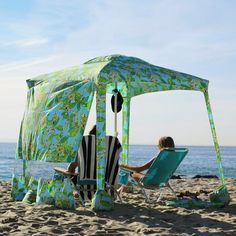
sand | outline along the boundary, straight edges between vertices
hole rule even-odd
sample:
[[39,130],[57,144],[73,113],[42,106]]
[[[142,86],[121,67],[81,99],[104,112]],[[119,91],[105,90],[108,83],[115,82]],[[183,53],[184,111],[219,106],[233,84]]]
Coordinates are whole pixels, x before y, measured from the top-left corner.
[[[0,182],[0,235],[98,235],[236,235],[236,179],[227,179],[227,184],[232,200],[229,206],[219,209],[188,209],[179,207],[175,208],[155,203],[149,204],[145,203],[142,195],[138,192],[134,194],[124,193],[123,196],[124,204],[116,203],[115,210],[111,212],[103,212],[95,213],[87,208],[79,207],[74,211],[56,209],[52,206],[46,205],[29,205],[19,202],[13,202],[10,197],[10,184],[6,182]],[[218,179],[208,179],[200,178],[198,179],[172,179],[171,183],[177,191],[184,191],[197,192],[200,190],[212,191],[218,184]],[[151,191],[151,199],[157,198],[157,192]],[[164,198],[169,198],[168,189],[165,193]],[[205,194],[202,194],[203,199]]]

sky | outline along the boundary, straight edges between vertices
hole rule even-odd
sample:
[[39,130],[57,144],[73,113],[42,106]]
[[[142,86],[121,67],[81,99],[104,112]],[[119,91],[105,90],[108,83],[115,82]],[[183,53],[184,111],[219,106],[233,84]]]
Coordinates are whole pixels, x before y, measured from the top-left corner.
[[[38,75],[80,64],[88,60],[101,55],[119,54],[138,57],[152,64],[187,73],[209,80],[209,92],[217,134],[220,145],[236,146],[236,79],[234,71],[236,67],[236,1],[232,0],[157,0],[142,1],[122,0],[116,1],[102,0],[98,1],[66,0],[49,1],[44,0],[0,1],[0,127],[0,142],[16,142],[26,103],[26,85],[25,80]],[[195,91],[171,91],[152,93],[134,97],[131,102],[130,144],[155,144],[161,136],[168,135],[173,137],[177,145],[213,145],[203,94]],[[107,96],[107,133],[112,134],[114,129],[114,119]],[[95,120],[94,105],[86,129],[93,124]],[[119,138],[121,135],[121,116],[119,112]]]

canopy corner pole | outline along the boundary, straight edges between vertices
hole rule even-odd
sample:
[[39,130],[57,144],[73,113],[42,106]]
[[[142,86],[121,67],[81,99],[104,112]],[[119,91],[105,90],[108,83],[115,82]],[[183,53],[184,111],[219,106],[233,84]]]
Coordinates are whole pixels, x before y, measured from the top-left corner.
[[128,164],[129,146],[129,135],[130,117],[130,97],[129,97],[126,92],[126,96],[124,98],[123,108],[122,115],[122,149],[123,147],[122,156],[122,163],[124,164]]
[[114,136],[117,137],[118,136],[117,125],[117,93],[118,95],[117,90],[117,80],[115,83],[115,94],[114,92],[115,98],[115,103],[114,110],[115,108],[114,117],[115,115],[114,120]]
[[220,180],[222,185],[225,185],[224,169],[223,169],[221,156],[220,149],[216,133],[213,117],[212,111],[210,103],[208,91],[206,90],[204,93],[205,101],[207,109],[208,117],[210,125],[212,136],[213,138],[214,146],[216,154],[217,161],[219,173],[220,175]]
[[99,85],[97,90],[96,97],[96,136],[97,162],[97,190],[104,190],[105,184],[105,141],[106,121],[106,92],[105,85]]
[[23,160],[23,177],[26,177],[26,172],[27,164],[25,158]]

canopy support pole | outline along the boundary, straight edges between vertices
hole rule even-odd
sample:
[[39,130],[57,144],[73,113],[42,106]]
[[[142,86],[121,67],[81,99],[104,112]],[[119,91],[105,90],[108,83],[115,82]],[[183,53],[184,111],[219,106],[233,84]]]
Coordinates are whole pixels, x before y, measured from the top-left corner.
[[115,112],[114,117],[115,115],[114,120],[114,128],[115,132],[114,130],[114,136],[117,137],[118,136],[117,127],[117,93],[118,95],[117,90],[117,82],[115,82],[115,91],[117,92],[114,93],[115,99],[115,107],[114,105]]
[[27,160],[23,159],[23,177],[26,177],[26,167],[27,169],[26,161]]
[[129,133],[130,115],[130,99],[127,95],[125,98],[124,96],[123,111],[123,118],[122,127],[123,125],[122,134],[122,149],[123,147],[122,156],[122,163],[124,164],[128,164],[129,145]]
[[100,89],[102,90],[97,90],[96,97],[96,107],[97,111],[96,120],[96,138],[97,158],[97,189],[99,190],[103,190],[105,185],[104,181],[105,177],[105,139],[106,119],[106,93],[105,89]]
[[113,200],[112,199],[110,195],[104,190],[105,188],[105,169],[106,159],[105,161],[106,155],[105,139],[106,123],[106,86],[103,84],[98,84],[96,96],[96,111],[97,115],[96,120],[96,142],[97,158],[96,156],[97,162],[97,190],[92,200],[92,204],[91,206],[93,211],[108,211],[114,208]]
[[205,94],[204,95],[207,109],[209,122],[210,123],[211,131],[213,139],[214,145],[215,148],[217,161],[219,173],[220,175],[220,180],[222,185],[225,185],[224,170],[222,164],[220,149],[217,138],[215,127],[213,119],[212,111],[209,99],[208,91],[207,91],[203,93]]

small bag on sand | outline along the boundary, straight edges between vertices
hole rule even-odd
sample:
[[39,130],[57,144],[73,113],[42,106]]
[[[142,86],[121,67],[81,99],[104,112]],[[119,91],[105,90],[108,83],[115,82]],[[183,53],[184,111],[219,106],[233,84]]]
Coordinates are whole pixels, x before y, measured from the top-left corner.
[[211,202],[215,204],[219,204],[223,206],[228,205],[230,201],[230,197],[227,189],[226,186],[223,185],[221,186],[217,189],[209,194],[209,198]]
[[91,207],[93,211],[110,211],[114,209],[114,203],[111,197],[108,193],[103,190],[98,190],[95,194],[92,200],[92,204]]
[[28,184],[30,177],[28,176],[15,176],[13,173],[12,179],[12,183],[11,196],[13,200],[18,201],[22,201],[22,200],[27,192],[28,190]]
[[55,194],[55,206],[62,209],[75,209],[76,207],[75,201],[73,193],[74,187],[73,189],[71,181],[67,178],[65,178],[63,184],[62,188],[58,189],[60,191],[56,191]]

